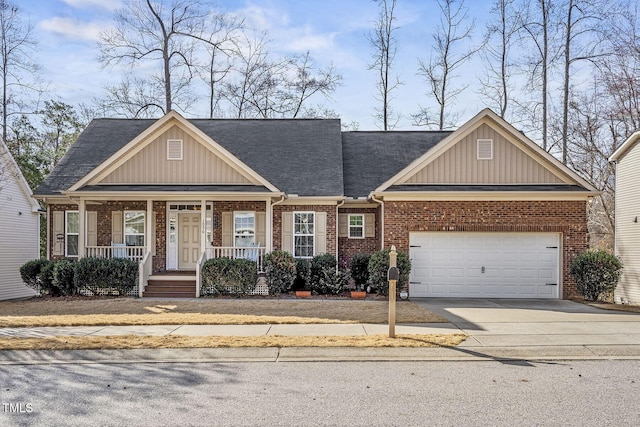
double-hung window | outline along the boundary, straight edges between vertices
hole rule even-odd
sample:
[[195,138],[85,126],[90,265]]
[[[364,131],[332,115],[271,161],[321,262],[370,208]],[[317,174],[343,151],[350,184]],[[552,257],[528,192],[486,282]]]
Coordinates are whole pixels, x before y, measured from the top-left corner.
[[124,240],[127,246],[145,246],[145,211],[124,211]]
[[234,212],[234,247],[248,247],[255,244],[255,212]]
[[299,258],[311,258],[314,256],[315,224],[315,216],[314,212],[294,212],[294,257]]
[[364,224],[364,214],[349,214],[348,219],[348,237],[350,238],[357,239],[365,237]]
[[78,211],[65,211],[65,256],[70,257],[78,257],[79,230],[79,215]]

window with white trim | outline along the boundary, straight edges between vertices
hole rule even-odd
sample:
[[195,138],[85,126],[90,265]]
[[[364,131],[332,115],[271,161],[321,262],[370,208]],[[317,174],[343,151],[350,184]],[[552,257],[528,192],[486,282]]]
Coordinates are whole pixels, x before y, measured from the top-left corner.
[[348,214],[348,237],[354,239],[359,239],[365,237],[364,226],[364,214]]
[[79,230],[79,215],[78,211],[65,211],[65,256],[70,257],[78,257]]
[[124,241],[127,246],[145,246],[145,211],[124,211]]
[[491,160],[493,157],[493,139],[477,139],[477,160]]
[[183,140],[167,140],[167,160],[183,160]]
[[234,247],[248,247],[255,244],[255,212],[234,212]]
[[315,212],[294,212],[293,216],[294,222],[294,257],[299,258],[312,258],[314,255],[315,231]]

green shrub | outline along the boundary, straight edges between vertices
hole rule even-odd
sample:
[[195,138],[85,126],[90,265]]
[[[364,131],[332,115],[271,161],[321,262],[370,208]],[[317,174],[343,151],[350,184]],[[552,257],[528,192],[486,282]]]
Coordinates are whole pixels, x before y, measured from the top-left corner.
[[309,283],[310,265],[308,259],[299,259],[299,258],[295,260],[296,262],[296,278],[294,282],[293,289],[296,290],[304,289],[308,289]]
[[352,256],[350,260],[350,274],[354,281],[357,289],[364,289],[364,284],[365,286],[369,279],[369,273],[368,266],[371,255],[363,253],[357,253]]
[[74,281],[75,263],[67,259],[53,261],[52,280],[52,290],[58,295],[72,295],[76,293]]
[[[369,278],[372,285],[377,288],[378,293],[382,295],[388,295],[388,282],[387,278],[389,267],[389,254],[390,250],[387,249],[376,252],[371,255],[368,266]],[[396,284],[398,289],[405,287],[408,283],[411,267],[411,263],[408,257],[405,253],[398,251],[397,256],[397,267],[400,273],[398,283]]]
[[117,295],[124,295],[129,293],[136,287],[138,278],[138,264],[131,260],[124,258],[108,258],[86,257],[79,260],[75,266],[74,284],[76,289],[81,290],[88,290],[96,294]]
[[571,264],[570,271],[576,283],[579,290],[586,300],[591,301],[597,300],[601,295],[612,293],[615,289],[620,278],[623,266],[619,258],[602,250],[587,250],[575,257]]
[[312,260],[310,264],[309,285],[310,289],[316,293],[321,294],[339,294],[347,288],[349,275],[337,270],[337,262],[335,256],[331,254],[316,255]]
[[48,261],[42,268],[39,277],[41,289],[41,294],[49,294],[53,296],[60,296],[60,292],[58,290],[53,284],[53,273],[54,269],[55,261]]
[[296,261],[290,253],[285,251],[277,250],[266,254],[263,259],[263,267],[265,271],[268,288],[271,295],[277,295],[289,291],[292,287],[296,277]]
[[257,264],[251,260],[243,259],[216,258],[207,260],[203,265],[201,271],[201,295],[239,294],[244,295],[250,294],[255,289],[257,277]]
[[43,292],[40,277],[41,271],[44,266],[50,263],[50,261],[43,259],[37,259],[35,260],[29,261],[24,264],[20,267],[20,271],[21,277],[24,283],[29,287],[35,290],[42,295]]

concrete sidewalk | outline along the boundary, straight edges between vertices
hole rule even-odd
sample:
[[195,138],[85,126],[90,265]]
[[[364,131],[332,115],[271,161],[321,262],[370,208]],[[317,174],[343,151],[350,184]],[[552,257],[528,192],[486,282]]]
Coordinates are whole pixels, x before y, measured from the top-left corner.
[[[396,334],[446,334],[463,333],[469,335],[465,342],[454,348],[254,348],[55,351],[0,351],[0,364],[47,363],[94,363],[167,362],[295,361],[464,360],[499,360],[503,361],[534,360],[609,359],[640,359],[640,314],[607,311],[568,301],[526,300],[510,300],[418,299],[414,302],[448,319],[451,323],[396,325]],[[171,335],[196,336],[358,336],[388,333],[388,324],[286,324],[282,325],[182,325],[0,328],[0,337],[93,336],[136,335],[164,336]]]

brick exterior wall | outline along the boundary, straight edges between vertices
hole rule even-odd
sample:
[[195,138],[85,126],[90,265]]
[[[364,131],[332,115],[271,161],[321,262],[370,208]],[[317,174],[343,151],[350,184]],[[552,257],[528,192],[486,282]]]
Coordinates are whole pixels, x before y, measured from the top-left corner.
[[362,253],[371,254],[381,249],[380,244],[381,223],[380,218],[379,208],[340,208],[339,214],[375,214],[375,237],[371,237],[362,239],[351,239],[347,237],[338,237],[339,245],[339,264],[342,269],[348,269],[350,258],[357,253]]
[[278,250],[282,249],[282,212],[327,212],[326,237],[327,252],[337,256],[336,251],[336,229],[337,225],[336,210],[336,206],[324,205],[277,205],[273,207],[273,249]]
[[395,244],[398,249],[408,253],[409,249],[409,233],[413,231],[453,231],[504,232],[562,232],[562,298],[566,299],[580,294],[569,272],[571,261],[579,253],[588,248],[587,213],[586,201],[433,201],[431,202],[385,202],[385,248]]

